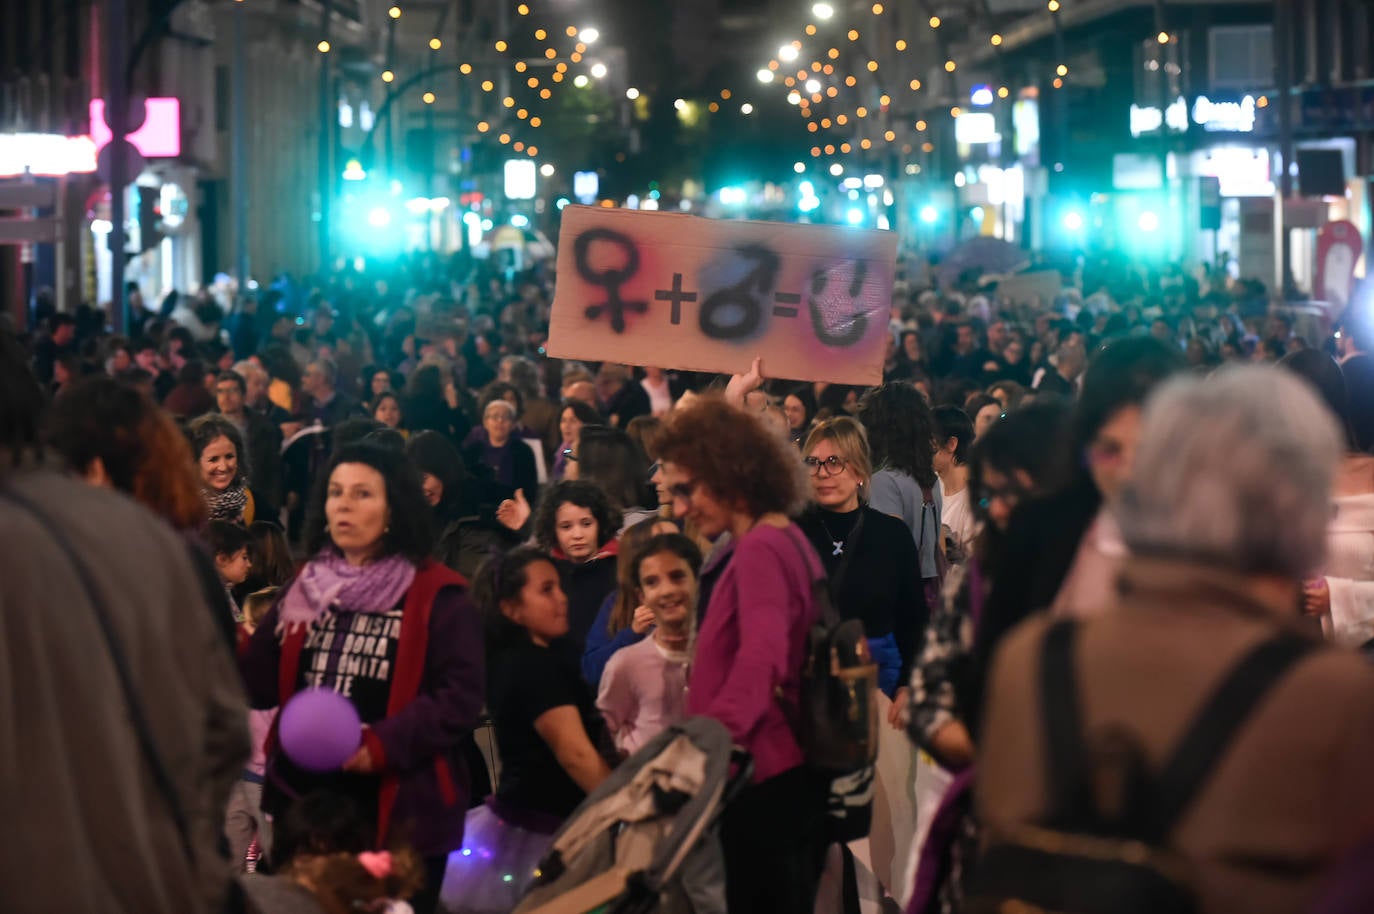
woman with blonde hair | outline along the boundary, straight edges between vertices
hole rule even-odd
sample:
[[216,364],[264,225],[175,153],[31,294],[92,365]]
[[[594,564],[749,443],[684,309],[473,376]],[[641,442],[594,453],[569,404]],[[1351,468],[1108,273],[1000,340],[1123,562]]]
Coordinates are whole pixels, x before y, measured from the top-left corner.
[[[828,575],[832,601],[842,618],[862,620],[872,655],[879,668],[878,684],[886,697],[878,701],[892,728],[880,733],[875,782],[874,816],[865,864],[885,887],[896,890],[896,875],[911,843],[914,814],[907,796],[914,759],[910,744],[899,731],[911,668],[919,648],[918,637],[928,617],[916,545],[903,521],[867,505],[873,472],[867,436],[862,425],[850,417],[826,419],[815,426],[801,448],[811,484],[812,501],[797,523],[815,548]],[[856,895],[844,900],[858,905]]]
[[924,629],[928,613],[922,589],[916,546],[902,520],[868,507],[868,492],[873,472],[867,436],[862,425],[847,416],[822,421],[813,429],[803,446],[804,461],[810,478],[812,502],[797,522],[816,550],[826,568],[835,605],[843,618],[862,620],[878,667],[881,691],[892,698],[908,680],[920,632]]

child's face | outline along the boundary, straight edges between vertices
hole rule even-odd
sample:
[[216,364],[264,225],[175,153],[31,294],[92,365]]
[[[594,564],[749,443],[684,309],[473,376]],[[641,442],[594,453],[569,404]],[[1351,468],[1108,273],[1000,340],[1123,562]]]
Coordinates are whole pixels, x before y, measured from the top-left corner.
[[219,554],[215,556],[215,565],[220,577],[226,584],[233,585],[243,584],[251,568],[251,561],[248,548],[246,547],[230,555]]
[[666,628],[675,628],[686,624],[694,606],[697,593],[697,580],[687,562],[675,553],[668,551],[663,551],[644,557],[641,561],[639,569],[639,584],[642,603],[653,611],[656,624]]

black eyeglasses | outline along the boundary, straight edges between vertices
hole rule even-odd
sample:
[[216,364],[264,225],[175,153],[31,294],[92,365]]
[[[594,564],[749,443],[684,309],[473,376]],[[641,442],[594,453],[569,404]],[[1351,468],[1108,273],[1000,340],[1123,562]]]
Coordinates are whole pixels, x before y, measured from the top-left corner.
[[661,468],[660,462],[656,461],[649,466],[647,473],[647,479],[651,481],[659,472]]
[[812,475],[821,475],[821,470],[824,466],[826,476],[833,476],[843,472],[847,466],[847,461],[837,455],[833,455],[827,458],[822,459],[811,456],[805,457],[803,461]]
[[577,462],[578,458],[571,447],[562,450],[562,456],[569,461]]

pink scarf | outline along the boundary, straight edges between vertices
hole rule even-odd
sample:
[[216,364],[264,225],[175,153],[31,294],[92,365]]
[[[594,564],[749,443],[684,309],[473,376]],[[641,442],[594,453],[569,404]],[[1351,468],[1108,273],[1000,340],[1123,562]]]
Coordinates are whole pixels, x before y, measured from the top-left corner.
[[361,566],[350,565],[337,550],[326,548],[303,567],[281,602],[279,612],[279,630],[284,631],[298,625],[309,625],[329,611],[340,610],[373,614],[387,612],[394,608],[409,589],[416,575],[416,566],[406,558],[396,555]]

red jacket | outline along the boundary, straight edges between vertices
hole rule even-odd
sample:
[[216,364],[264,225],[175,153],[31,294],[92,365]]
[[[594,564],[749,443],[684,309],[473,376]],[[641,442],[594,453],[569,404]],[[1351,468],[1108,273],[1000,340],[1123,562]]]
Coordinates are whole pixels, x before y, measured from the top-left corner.
[[[480,620],[466,593],[466,582],[460,575],[430,560],[421,565],[404,600],[401,631],[385,717],[364,730],[363,740],[382,779],[379,795],[377,846],[386,846],[393,822],[404,820],[411,826],[405,837],[423,857],[446,853],[460,846],[467,807],[468,780],[457,742],[477,725],[484,700],[485,671]],[[295,626],[279,640],[275,633],[278,613],[275,607],[263,620],[240,660],[253,708],[283,706],[296,691],[307,627]],[[268,776],[276,753],[275,732],[269,742]]]

